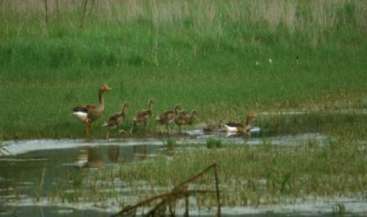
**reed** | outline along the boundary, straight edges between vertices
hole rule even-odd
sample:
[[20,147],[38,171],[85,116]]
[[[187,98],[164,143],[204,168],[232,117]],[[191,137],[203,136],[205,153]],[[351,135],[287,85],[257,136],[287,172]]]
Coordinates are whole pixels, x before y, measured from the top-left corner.
[[[29,0],[25,1],[19,0],[2,0],[3,17],[8,21],[12,19],[16,19],[20,22],[26,23],[31,20],[21,19],[31,17],[42,20],[46,7],[53,21],[73,21],[71,15],[83,17],[87,15],[92,24],[96,20],[110,23],[114,23],[118,22],[124,24],[131,22],[150,21],[155,28],[170,25],[185,25],[190,24],[194,26],[196,30],[201,30],[214,27],[220,29],[223,24],[240,22],[246,24],[256,25],[261,23],[273,29],[283,26],[292,31],[301,31],[313,29],[317,32],[319,30],[326,30],[330,28],[334,28],[340,25],[355,25],[361,28],[366,26],[366,17],[367,3],[362,0],[330,0],[320,1],[314,0],[308,1],[304,0],[298,1],[281,0],[281,1],[272,0],[246,1],[236,0],[232,1],[214,0],[195,1],[189,0],[176,1],[156,0],[152,1],[142,0],[117,0],[103,1],[87,0],[83,1],[71,0]],[[81,20],[74,20],[74,22],[79,22]],[[69,25],[76,25],[72,22]],[[60,19],[59,14],[63,14]]]

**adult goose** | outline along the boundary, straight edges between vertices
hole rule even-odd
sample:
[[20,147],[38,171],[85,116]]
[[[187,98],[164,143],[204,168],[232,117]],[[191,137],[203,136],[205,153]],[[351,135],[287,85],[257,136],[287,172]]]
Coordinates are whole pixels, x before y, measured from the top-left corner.
[[103,114],[104,110],[104,101],[103,94],[107,92],[112,89],[106,84],[102,84],[104,85],[101,85],[98,91],[98,101],[99,101],[97,105],[90,104],[88,105],[77,106],[72,109],[72,114],[80,120],[85,126],[85,132],[87,137],[89,137],[90,136],[91,124],[96,120]]
[[250,136],[251,132],[252,123],[253,123],[256,117],[256,113],[252,112],[249,112],[246,116],[246,118],[244,122],[243,123],[233,122],[229,122],[224,125],[226,131],[230,134],[242,134],[246,136]]

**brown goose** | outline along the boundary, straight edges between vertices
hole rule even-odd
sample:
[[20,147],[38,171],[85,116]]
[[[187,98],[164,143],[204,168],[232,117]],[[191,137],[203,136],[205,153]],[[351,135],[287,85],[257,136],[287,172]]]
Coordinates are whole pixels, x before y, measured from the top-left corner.
[[104,110],[104,101],[103,94],[111,89],[107,84],[103,84],[99,89],[98,94],[98,98],[99,102],[98,105],[87,105],[77,106],[72,109],[72,114],[78,118],[84,125],[85,123],[85,132],[87,137],[88,135],[88,138],[90,134],[91,124],[103,114]]
[[152,106],[154,102],[151,98],[148,102],[148,108],[145,110],[138,112],[135,116],[133,120],[133,125],[131,129],[130,133],[132,133],[134,129],[137,125],[144,125],[142,126],[146,127],[149,119],[152,115]]
[[177,104],[173,110],[169,110],[162,113],[156,118],[157,122],[161,125],[165,125],[168,133],[169,133],[169,125],[173,123],[174,123],[175,119],[178,114],[179,110],[181,110],[181,107],[178,105]]
[[246,136],[250,136],[250,132],[252,125],[252,124],[256,118],[256,113],[252,112],[249,112],[246,116],[244,123],[229,122],[224,125],[225,126],[225,130],[229,133],[236,134],[242,134]]
[[184,111],[179,112],[176,118],[175,117],[175,122],[176,124],[179,128],[179,132],[181,132],[181,129],[183,125],[192,125],[196,116],[197,116],[197,113],[194,109],[191,113]]
[[[116,113],[109,117],[109,119],[103,125],[103,126],[108,128],[108,131],[106,136],[107,140],[109,138],[110,130],[113,129],[118,128],[122,123],[122,122],[126,120],[126,115],[128,108],[128,104],[126,103],[124,103],[122,108],[121,111]],[[123,129],[122,132],[124,132]]]

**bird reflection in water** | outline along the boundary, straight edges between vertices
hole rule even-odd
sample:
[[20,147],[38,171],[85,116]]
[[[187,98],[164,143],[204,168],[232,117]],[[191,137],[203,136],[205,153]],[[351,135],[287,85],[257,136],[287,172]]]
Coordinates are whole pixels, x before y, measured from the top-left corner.
[[[130,157],[125,158],[121,155],[120,151],[121,147],[116,145],[112,146],[108,146],[107,149],[108,150],[94,147],[88,147],[81,149],[74,164],[76,166],[80,168],[100,168],[104,166],[109,163],[121,163],[129,161]],[[132,147],[132,155],[130,155],[133,159],[130,160],[135,160],[139,161],[142,160],[146,160],[149,156],[149,150],[148,145],[141,145]],[[127,156],[129,154],[129,150],[127,148]]]
[[134,159],[137,160],[144,160],[148,158],[148,146],[146,145],[141,145],[139,146],[135,146],[133,147]]
[[111,162],[116,163],[119,161],[120,153],[120,147],[118,146],[109,146],[108,149],[108,158]]
[[96,149],[91,147],[88,147],[84,149],[81,149],[76,162],[76,165],[81,168],[101,168],[104,164],[103,160],[101,159],[100,155]]

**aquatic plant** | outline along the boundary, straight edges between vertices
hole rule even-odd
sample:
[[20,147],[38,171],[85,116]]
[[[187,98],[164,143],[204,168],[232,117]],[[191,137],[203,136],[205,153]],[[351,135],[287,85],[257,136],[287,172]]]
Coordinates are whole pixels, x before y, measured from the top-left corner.
[[222,141],[218,139],[215,139],[211,138],[209,139],[208,139],[206,143],[206,147],[209,149],[216,148],[221,148],[222,146]]

